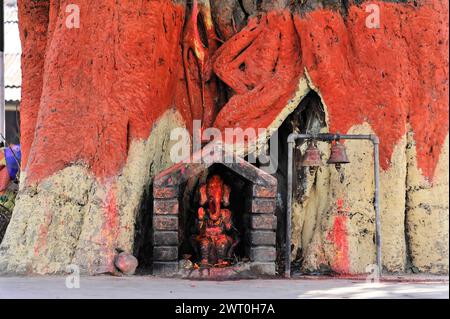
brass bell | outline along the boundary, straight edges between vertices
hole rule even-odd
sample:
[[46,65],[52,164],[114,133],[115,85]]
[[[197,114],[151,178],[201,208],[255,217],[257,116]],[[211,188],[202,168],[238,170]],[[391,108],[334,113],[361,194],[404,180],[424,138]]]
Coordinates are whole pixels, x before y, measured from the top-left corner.
[[350,162],[346,153],[346,150],[345,146],[338,141],[336,141],[336,143],[332,146],[331,150],[331,154],[327,164],[334,164],[338,172],[339,170],[340,172],[341,164],[345,164],[350,163]]
[[311,141],[310,141],[304,155],[303,160],[302,160],[300,165],[304,167],[308,167],[313,171],[318,167],[323,165],[321,158],[321,154],[320,151],[315,144]]

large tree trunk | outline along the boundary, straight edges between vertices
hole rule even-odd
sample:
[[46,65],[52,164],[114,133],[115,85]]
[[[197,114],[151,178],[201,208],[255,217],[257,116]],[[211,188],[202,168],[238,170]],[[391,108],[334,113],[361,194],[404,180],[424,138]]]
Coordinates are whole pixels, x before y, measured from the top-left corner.
[[74,263],[91,273],[113,271],[113,260],[118,250],[132,252],[135,218],[151,173],[163,169],[167,162],[168,134],[172,127],[184,126],[182,119],[173,108],[173,98],[182,72],[180,40],[184,22],[184,5],[163,1],[129,2],[105,1],[95,4],[90,1],[78,1],[80,12],[80,28],[66,28],[66,1],[19,1],[21,38],[24,46],[22,124],[23,171],[20,191],[14,216],[2,246],[1,266],[8,271],[48,273],[63,271],[66,265]]
[[[381,140],[383,235],[384,266],[390,271],[405,271],[409,262],[421,271],[448,272],[448,201],[443,201],[448,195],[448,143],[448,2],[439,0],[419,1],[418,7],[408,3],[377,2],[380,12],[380,28],[367,28],[366,2],[358,6],[351,1],[265,1],[203,0],[185,1],[155,0],[149,1],[79,0],[80,28],[67,28],[66,21],[70,14],[65,8],[73,2],[62,0],[20,0],[19,4],[23,81],[21,116],[22,171],[20,189],[12,219],[0,248],[0,271],[15,273],[55,273],[64,271],[67,265],[75,264],[88,273],[115,272],[114,259],[119,251],[134,253],[136,220],[153,176],[170,165],[171,129],[184,126],[192,132],[192,120],[203,120],[203,128],[213,125],[222,130],[229,127],[277,129],[299,105],[304,96],[312,89],[319,94],[326,113],[327,129],[333,131],[377,134]],[[293,221],[294,256],[297,251],[306,270],[320,269],[325,265],[338,272],[361,273],[374,261],[373,178],[370,146],[347,142],[352,163],[345,167],[346,183],[340,183],[334,169],[324,168],[306,181],[305,195],[295,203]]]

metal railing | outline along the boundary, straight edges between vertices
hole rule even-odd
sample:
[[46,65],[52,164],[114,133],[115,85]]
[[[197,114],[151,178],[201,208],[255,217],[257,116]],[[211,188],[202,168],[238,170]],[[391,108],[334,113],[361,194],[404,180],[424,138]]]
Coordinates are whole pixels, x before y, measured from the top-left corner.
[[287,215],[286,238],[285,272],[285,277],[290,279],[291,273],[291,233],[292,211],[292,200],[293,165],[293,152],[296,140],[313,140],[329,142],[337,141],[342,139],[347,140],[368,140],[372,142],[374,149],[374,168],[375,190],[374,198],[375,218],[375,231],[376,253],[376,260],[379,276],[381,276],[382,271],[381,248],[381,229],[379,195],[380,178],[379,171],[379,138],[375,135],[347,135],[323,133],[317,134],[303,134],[291,133],[287,139],[288,147],[288,168],[287,203]]

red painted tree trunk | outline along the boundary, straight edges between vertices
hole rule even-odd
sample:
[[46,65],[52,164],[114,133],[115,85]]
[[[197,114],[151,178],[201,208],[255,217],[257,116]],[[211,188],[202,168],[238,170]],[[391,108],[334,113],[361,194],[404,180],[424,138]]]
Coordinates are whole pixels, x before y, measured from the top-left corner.
[[[448,121],[448,2],[439,0],[424,0],[417,3],[373,2],[379,10],[379,28],[368,27],[368,3],[346,5],[341,0],[331,5],[318,1],[231,1],[195,0],[192,5],[170,0],[136,1],[76,1],[80,14],[80,27],[69,28],[67,22],[73,12],[66,9],[74,1],[56,0],[20,0],[19,5],[21,39],[24,53],[22,60],[23,86],[21,113],[22,174],[21,187],[11,223],[0,247],[0,271],[23,273],[55,273],[64,271],[67,265],[76,264],[89,273],[115,272],[114,259],[120,251],[133,253],[137,216],[153,176],[170,165],[170,133],[173,128],[185,127],[192,131],[192,120],[203,120],[203,128],[213,125],[223,131],[229,127],[277,129],[296,108],[308,91],[315,90],[320,96],[326,112],[328,130],[342,132],[376,133],[381,139],[383,234],[388,239],[383,246],[385,268],[395,271],[406,271],[407,259],[421,271],[448,272],[448,228],[442,225],[448,218],[448,202],[439,203],[448,190]],[[344,186],[334,181],[335,172],[324,168],[308,186],[309,197],[299,202],[294,214],[293,236],[307,269],[319,269],[323,263],[339,272],[363,272],[374,256],[370,162],[359,164],[370,155],[370,149],[348,143],[349,150],[356,154],[345,171],[350,181]],[[332,215],[338,199],[356,213],[344,217]]]

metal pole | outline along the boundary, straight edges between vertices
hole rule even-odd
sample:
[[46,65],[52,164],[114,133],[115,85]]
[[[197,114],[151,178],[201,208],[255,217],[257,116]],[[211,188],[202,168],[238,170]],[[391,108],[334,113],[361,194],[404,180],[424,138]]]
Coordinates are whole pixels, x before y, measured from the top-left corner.
[[376,219],[376,239],[375,237],[376,245],[376,258],[378,270],[378,274],[381,278],[382,272],[382,262],[381,243],[382,245],[381,238],[381,222],[379,198],[380,177],[379,170],[379,139],[377,136],[373,135],[371,139],[374,147],[374,168],[375,190],[374,203]]
[[290,272],[291,266],[290,257],[291,235],[292,203],[292,181],[293,159],[293,150],[295,141],[301,139],[312,139],[330,142],[341,139],[362,140],[369,140],[373,143],[374,151],[374,169],[375,191],[374,197],[375,219],[375,231],[376,253],[376,260],[379,277],[382,273],[381,230],[380,202],[379,197],[380,180],[379,169],[379,138],[375,135],[351,135],[331,134],[323,133],[314,135],[312,134],[303,134],[291,133],[287,139],[288,147],[288,169],[287,202],[287,218],[286,241],[285,277],[290,279]]
[[288,141],[288,174],[287,197],[287,209],[286,232],[286,252],[285,273],[285,277],[290,279],[291,267],[290,259],[291,251],[291,231],[292,209],[292,179],[293,161],[293,157],[294,141]]

